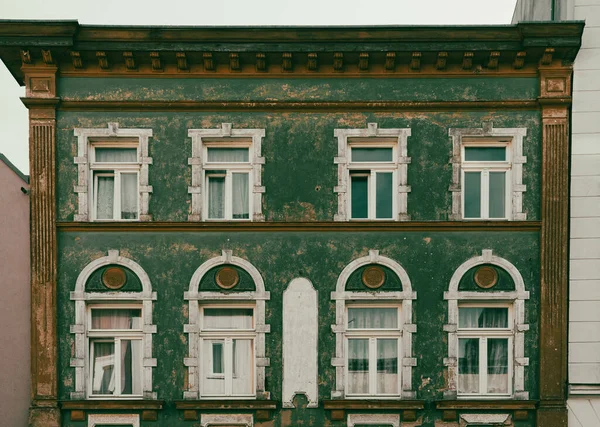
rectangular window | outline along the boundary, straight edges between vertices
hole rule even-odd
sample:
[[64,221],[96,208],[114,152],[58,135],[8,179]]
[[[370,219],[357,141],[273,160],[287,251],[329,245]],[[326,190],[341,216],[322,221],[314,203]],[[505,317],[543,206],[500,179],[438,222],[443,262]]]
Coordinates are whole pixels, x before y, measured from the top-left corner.
[[513,332],[510,327],[510,313],[508,307],[490,306],[464,306],[459,308],[458,341],[458,395],[509,395],[511,391],[511,361]]
[[509,209],[510,205],[510,181],[511,161],[507,144],[496,141],[469,141],[463,144],[462,159],[462,186],[463,218],[468,219],[510,219]]
[[139,220],[139,175],[140,165],[138,159],[138,149],[134,147],[116,147],[100,143],[94,143],[91,148],[92,158],[90,165],[91,170],[92,186],[91,192],[93,196],[92,203],[93,220]]

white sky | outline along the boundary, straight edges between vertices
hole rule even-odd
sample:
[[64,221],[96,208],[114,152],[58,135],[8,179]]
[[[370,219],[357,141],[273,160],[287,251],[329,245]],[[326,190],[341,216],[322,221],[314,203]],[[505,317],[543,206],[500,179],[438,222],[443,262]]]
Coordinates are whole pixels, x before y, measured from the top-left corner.
[[[220,0],[0,0],[0,19],[19,19],[52,20],[76,19],[82,24],[113,25],[344,25],[461,25],[510,24],[516,0]],[[4,154],[24,173],[28,173],[28,124],[27,111],[18,98],[24,96],[24,89],[20,87],[0,61],[0,152]]]

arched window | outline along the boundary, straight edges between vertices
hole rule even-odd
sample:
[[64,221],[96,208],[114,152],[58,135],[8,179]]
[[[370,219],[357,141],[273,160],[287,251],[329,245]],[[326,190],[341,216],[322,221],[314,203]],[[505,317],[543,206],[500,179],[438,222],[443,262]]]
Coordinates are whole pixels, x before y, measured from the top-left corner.
[[412,291],[411,284],[406,271],[394,260],[379,255],[379,251],[371,250],[368,256],[354,260],[343,270],[338,279],[335,292],[330,297],[336,301],[336,323],[331,327],[336,336],[336,353],[331,364],[336,367],[336,387],[332,394],[332,399],[357,398],[415,398],[415,393],[412,389],[412,367],[416,365],[416,358],[412,357],[412,334],[416,332],[416,326],[412,322],[412,300],[416,299],[416,293]]
[[71,360],[71,367],[75,367],[75,391],[71,393],[71,399],[130,399],[135,398],[156,399],[156,394],[152,390],[152,368],[156,366],[156,359],[152,357],[152,334],[156,333],[156,326],[152,324],[152,301],[156,299],[148,276],[138,263],[119,255],[119,250],[108,250],[108,256],[97,259],[86,266],[79,275],[73,292],[70,297],[75,303],[75,324],[71,325],[71,331],[75,336],[75,355]]
[[529,299],[529,292],[525,290],[524,282],[517,268],[507,260],[493,255],[491,250],[483,250],[482,256],[472,258],[461,265],[455,272],[450,282],[449,291],[445,293],[444,299],[448,301],[448,324],[443,327],[448,334],[448,356],[443,362],[448,368],[448,388],[445,394],[445,398],[468,397],[490,397],[522,399],[528,399],[528,393],[524,386],[524,367],[528,365],[529,359],[524,356],[524,334],[530,327],[525,322],[525,300]]
[[265,391],[265,367],[269,365],[269,359],[265,357],[265,333],[270,332],[270,326],[265,324],[265,301],[269,299],[269,292],[265,291],[264,283],[257,269],[246,260],[232,256],[231,250],[224,250],[222,256],[208,260],[197,269],[191,280],[189,290],[183,297],[189,302],[189,324],[183,327],[189,338],[189,355],[183,362],[188,368],[188,390],[184,392],[184,399],[252,398],[269,399],[269,392]]

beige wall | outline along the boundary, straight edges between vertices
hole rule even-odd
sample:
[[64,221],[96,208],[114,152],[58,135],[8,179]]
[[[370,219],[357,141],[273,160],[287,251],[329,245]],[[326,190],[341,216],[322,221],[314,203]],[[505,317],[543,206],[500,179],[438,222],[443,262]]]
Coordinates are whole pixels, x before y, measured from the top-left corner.
[[0,159],[0,386],[0,426],[23,427],[27,425],[27,421],[30,393],[30,311],[29,268],[30,264],[29,243],[29,196],[21,191],[21,187],[29,188],[27,184]]

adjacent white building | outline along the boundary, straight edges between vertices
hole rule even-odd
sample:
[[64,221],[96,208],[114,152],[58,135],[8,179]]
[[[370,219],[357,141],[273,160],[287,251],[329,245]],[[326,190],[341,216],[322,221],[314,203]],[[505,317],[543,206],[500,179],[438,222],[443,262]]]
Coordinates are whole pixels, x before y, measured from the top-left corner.
[[569,366],[569,427],[600,427],[600,0],[518,0],[512,21],[586,20],[583,42],[574,65],[572,123],[570,263]]

